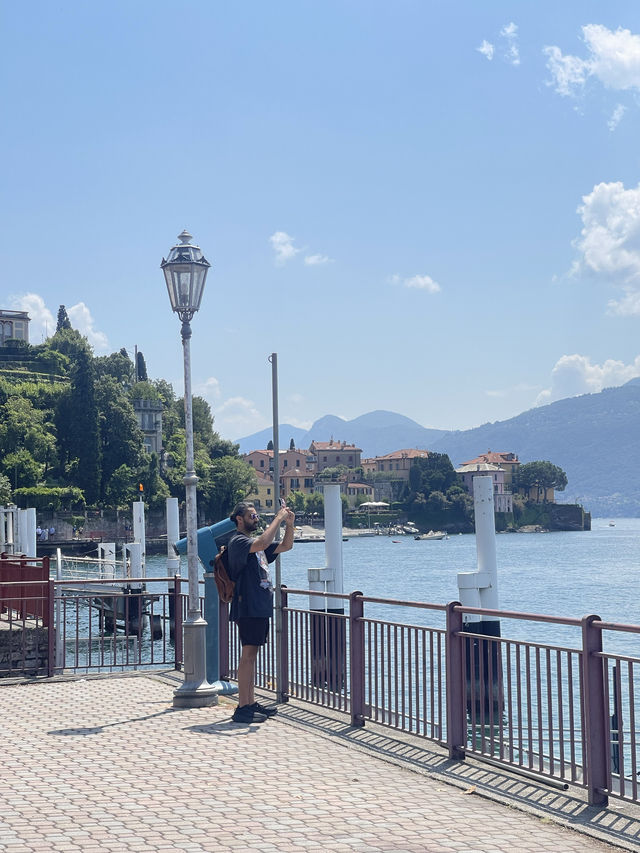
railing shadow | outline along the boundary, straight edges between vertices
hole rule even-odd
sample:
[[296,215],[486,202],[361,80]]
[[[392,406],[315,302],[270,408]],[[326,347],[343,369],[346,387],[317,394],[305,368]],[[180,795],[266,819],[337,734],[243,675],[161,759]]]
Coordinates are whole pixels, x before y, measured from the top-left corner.
[[614,807],[603,808],[589,805],[581,791],[567,793],[513,774],[484,766],[472,757],[462,762],[449,759],[444,750],[431,743],[424,745],[416,737],[399,732],[393,737],[381,726],[368,722],[364,728],[350,726],[349,720],[327,711],[321,712],[291,704],[279,706],[279,716],[284,720],[311,730],[317,735],[339,740],[361,749],[381,759],[396,763],[463,789],[467,793],[477,795],[528,811],[534,810],[545,818],[584,832],[601,840],[624,845],[627,849],[640,850],[640,820],[631,814],[634,805],[617,801]]

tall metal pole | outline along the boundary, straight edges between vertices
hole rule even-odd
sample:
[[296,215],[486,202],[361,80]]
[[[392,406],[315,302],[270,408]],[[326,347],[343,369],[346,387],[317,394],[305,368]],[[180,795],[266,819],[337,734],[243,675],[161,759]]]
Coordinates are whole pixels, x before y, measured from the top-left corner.
[[206,680],[206,622],[200,613],[199,598],[199,565],[197,535],[197,507],[196,488],[198,480],[194,468],[193,427],[190,352],[191,327],[189,321],[184,320],[181,328],[184,360],[184,397],[186,448],[186,471],[184,479],[186,498],[187,550],[188,578],[188,609],[187,618],[183,625],[184,635],[184,684],[174,692],[173,707],[200,707],[218,704],[217,691]]
[[[280,504],[279,427],[278,392],[277,353],[272,353],[269,360],[272,366],[272,398],[274,463],[273,467],[274,485],[274,512],[278,513]],[[276,662],[281,662],[282,646],[282,622],[283,616],[282,612],[281,571],[281,557],[277,554],[275,564],[275,581],[276,595],[275,628]],[[281,689],[280,678],[277,682],[277,702],[287,702],[287,697]],[[280,536],[279,529],[274,540],[278,541]]]

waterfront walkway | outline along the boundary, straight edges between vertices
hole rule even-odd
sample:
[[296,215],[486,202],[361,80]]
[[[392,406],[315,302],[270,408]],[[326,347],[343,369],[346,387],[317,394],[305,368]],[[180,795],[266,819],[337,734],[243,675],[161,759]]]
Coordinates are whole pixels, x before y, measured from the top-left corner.
[[174,711],[171,698],[180,674],[168,672],[51,680],[0,685],[0,730],[2,734],[2,781],[0,789],[0,851],[34,851],[261,851],[427,851],[431,853],[587,853],[640,848],[640,809],[613,802],[609,810],[590,809],[575,793],[557,791],[468,761],[454,764],[436,746],[375,726],[352,730],[345,717],[299,704],[282,706],[278,717],[261,725],[241,726],[229,721],[234,705],[225,698],[218,707]]

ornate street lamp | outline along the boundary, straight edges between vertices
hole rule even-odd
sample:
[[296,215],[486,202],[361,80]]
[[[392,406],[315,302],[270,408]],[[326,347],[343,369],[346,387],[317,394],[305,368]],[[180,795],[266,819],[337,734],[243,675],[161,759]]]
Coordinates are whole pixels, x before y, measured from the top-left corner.
[[194,468],[193,429],[190,354],[191,319],[199,309],[210,264],[204,257],[199,247],[191,244],[191,235],[185,230],[177,237],[181,242],[172,248],[166,260],[161,263],[173,311],[177,313],[182,322],[181,330],[184,360],[184,397],[186,444],[186,473],[184,478],[186,497],[187,551],[188,575],[188,609],[187,618],[183,625],[184,635],[184,683],[174,692],[173,707],[200,707],[217,703],[217,690],[206,681],[206,622],[200,614],[199,595],[199,563],[197,543],[197,514],[196,487],[198,480]]

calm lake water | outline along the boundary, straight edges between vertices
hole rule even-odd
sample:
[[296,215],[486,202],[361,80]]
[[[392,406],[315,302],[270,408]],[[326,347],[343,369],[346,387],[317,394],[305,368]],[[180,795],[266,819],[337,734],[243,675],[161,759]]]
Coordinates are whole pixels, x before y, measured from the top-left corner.
[[[640,519],[617,518],[614,527],[609,527],[609,519],[593,519],[592,531],[527,534],[501,534],[496,537],[499,603],[501,609],[577,618],[594,613],[607,621],[640,624]],[[458,598],[456,576],[459,571],[475,571],[477,567],[475,535],[460,535],[437,541],[416,541],[410,536],[351,537],[343,545],[344,591],[361,590],[365,595],[442,604]],[[281,558],[282,582],[291,588],[307,588],[307,569],[325,566],[325,543],[300,543]],[[412,609],[367,604],[366,614],[417,624],[443,624],[437,613]],[[579,629],[566,630],[539,623],[539,641],[579,642]],[[606,647],[636,653],[640,650],[640,640],[629,634],[607,637]],[[532,625],[513,621],[501,633],[531,639]],[[148,558],[147,574],[165,573],[165,557]],[[186,559],[182,559],[182,571],[187,576]],[[304,604],[301,598],[294,603]]]

